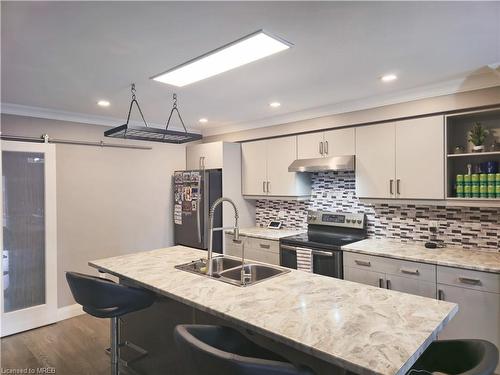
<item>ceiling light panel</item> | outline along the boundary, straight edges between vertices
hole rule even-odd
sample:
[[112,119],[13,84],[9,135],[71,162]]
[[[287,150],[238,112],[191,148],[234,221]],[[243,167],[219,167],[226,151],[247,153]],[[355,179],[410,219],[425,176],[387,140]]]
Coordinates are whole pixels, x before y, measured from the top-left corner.
[[194,59],[153,77],[154,80],[179,87],[181,87],[219,74],[263,58],[290,48],[291,44],[279,38],[270,35],[262,30],[260,30],[236,41]]
[[381,80],[384,82],[389,82],[393,81],[397,79],[397,76],[394,74],[387,74],[383,76],[382,75]]

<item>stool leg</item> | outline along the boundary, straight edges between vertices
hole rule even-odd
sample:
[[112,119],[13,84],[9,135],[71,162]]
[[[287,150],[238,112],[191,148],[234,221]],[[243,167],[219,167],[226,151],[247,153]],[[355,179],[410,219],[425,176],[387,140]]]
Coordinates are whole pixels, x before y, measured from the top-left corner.
[[119,370],[120,348],[120,339],[119,318],[114,316],[111,320],[110,325],[111,329],[110,333],[111,349],[111,375],[119,375]]

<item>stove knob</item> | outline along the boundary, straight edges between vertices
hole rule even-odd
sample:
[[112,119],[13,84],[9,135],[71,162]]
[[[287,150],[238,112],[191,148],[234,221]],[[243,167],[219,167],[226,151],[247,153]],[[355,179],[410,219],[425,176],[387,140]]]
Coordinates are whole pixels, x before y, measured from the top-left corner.
[[350,219],[346,219],[346,223],[350,223],[352,221]]
[[361,222],[363,221],[358,219],[357,222],[359,224],[363,223]]

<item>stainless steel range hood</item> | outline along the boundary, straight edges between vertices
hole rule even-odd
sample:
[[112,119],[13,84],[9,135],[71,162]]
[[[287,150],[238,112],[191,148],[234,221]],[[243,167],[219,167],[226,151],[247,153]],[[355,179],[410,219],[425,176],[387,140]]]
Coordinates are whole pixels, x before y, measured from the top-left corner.
[[347,155],[345,156],[337,156],[317,158],[307,159],[298,159],[293,162],[288,168],[288,172],[308,172],[331,171],[353,171],[355,168],[355,155]]

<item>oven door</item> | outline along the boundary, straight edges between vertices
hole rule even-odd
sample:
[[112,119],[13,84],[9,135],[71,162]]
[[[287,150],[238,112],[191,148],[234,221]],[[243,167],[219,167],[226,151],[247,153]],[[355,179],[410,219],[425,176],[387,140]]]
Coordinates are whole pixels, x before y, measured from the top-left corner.
[[311,252],[312,256],[312,272],[318,274],[343,279],[342,251],[322,251],[313,249]]
[[280,244],[280,265],[284,267],[295,269],[297,269],[297,256],[296,247],[288,245],[282,244]]

